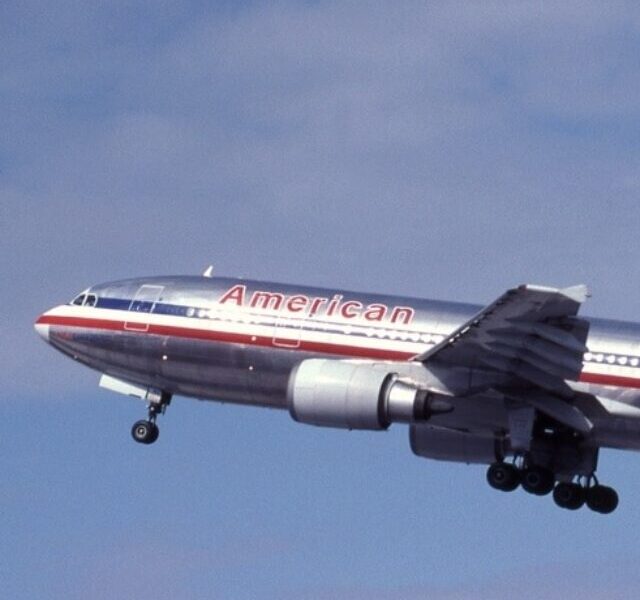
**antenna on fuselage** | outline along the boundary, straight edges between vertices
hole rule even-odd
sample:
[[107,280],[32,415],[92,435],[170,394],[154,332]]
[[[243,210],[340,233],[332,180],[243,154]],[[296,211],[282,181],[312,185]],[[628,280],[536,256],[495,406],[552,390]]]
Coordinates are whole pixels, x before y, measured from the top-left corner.
[[214,269],[213,265],[209,265],[204,272],[202,276],[208,278],[214,277],[213,276]]

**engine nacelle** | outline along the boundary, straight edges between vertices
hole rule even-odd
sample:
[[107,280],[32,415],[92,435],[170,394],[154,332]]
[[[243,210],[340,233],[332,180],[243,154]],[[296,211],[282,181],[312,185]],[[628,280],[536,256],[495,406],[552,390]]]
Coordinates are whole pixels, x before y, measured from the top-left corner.
[[446,401],[437,399],[436,395],[412,381],[389,371],[388,365],[326,359],[310,359],[301,362],[292,372],[289,382],[287,395],[290,414],[298,422],[326,427],[368,430],[384,430],[393,422],[413,423],[426,421],[434,411],[445,412],[451,409]]
[[428,425],[411,425],[410,430],[410,443],[413,453],[421,457],[444,461],[450,461],[466,463],[490,464],[503,458],[508,453],[507,442],[490,434],[467,433]]

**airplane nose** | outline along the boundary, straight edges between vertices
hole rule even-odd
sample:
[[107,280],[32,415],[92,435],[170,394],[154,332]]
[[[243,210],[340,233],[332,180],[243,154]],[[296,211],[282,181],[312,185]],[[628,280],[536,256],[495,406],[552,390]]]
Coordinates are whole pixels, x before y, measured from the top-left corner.
[[41,315],[34,324],[35,331],[47,342],[49,341],[49,333],[50,325],[42,322],[43,319]]

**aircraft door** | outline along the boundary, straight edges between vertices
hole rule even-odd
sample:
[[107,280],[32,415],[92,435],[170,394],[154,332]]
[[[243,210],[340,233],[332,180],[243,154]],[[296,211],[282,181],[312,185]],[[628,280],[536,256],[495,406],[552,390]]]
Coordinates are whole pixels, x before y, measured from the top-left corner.
[[273,345],[278,347],[294,349],[300,347],[302,327],[305,321],[305,316],[293,317],[286,317],[280,314],[275,323],[273,339]]
[[[129,313],[146,314],[152,313],[159,299],[164,288],[163,286],[147,285],[142,285],[136,293],[129,307]],[[133,320],[127,320],[124,326],[125,330],[144,332],[148,331],[150,323]]]

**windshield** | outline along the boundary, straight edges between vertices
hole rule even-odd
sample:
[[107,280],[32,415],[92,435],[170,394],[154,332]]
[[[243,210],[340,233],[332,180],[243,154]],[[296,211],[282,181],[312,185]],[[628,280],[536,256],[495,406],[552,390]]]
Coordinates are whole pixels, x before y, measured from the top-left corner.
[[72,305],[79,306],[95,307],[97,304],[97,296],[94,294],[88,294],[87,292],[83,292],[74,298],[71,302]]
[[96,295],[92,294],[88,294],[85,301],[84,306],[94,307],[97,303],[97,299]]
[[83,305],[86,297],[86,293],[85,295],[84,293],[79,295],[75,298],[73,300],[71,303],[74,305],[81,306]]

